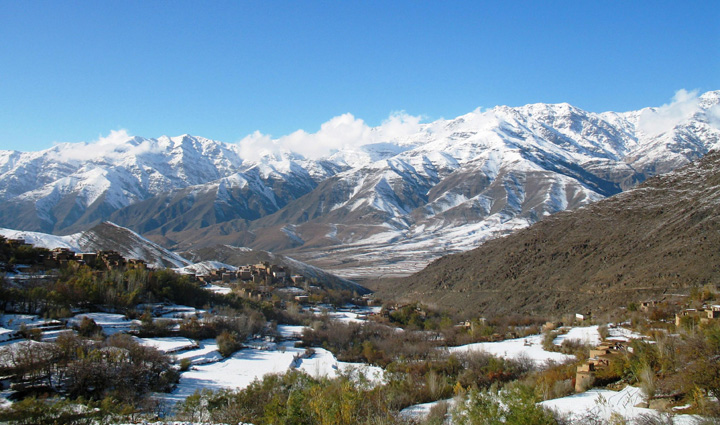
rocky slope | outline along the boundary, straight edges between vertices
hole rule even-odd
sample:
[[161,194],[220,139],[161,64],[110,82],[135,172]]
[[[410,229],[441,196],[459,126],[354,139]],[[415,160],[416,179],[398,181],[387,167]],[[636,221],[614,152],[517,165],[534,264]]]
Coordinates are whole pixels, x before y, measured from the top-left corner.
[[543,314],[592,311],[596,312],[647,299],[659,299],[668,294],[687,292],[692,287],[720,283],[720,153],[714,151],[695,163],[668,174],[652,178],[637,188],[614,196],[572,212],[559,213],[509,236],[490,241],[471,251],[438,259],[423,270],[407,278],[367,283],[383,295],[419,300],[478,314],[530,313]]

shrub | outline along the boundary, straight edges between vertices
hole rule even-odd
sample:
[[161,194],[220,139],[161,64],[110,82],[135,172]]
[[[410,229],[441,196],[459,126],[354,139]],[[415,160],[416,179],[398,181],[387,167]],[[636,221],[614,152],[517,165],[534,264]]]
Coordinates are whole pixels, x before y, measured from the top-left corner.
[[216,342],[218,346],[218,350],[223,357],[228,357],[240,349],[242,345],[235,334],[228,331],[224,331],[216,338]]
[[72,327],[78,332],[80,336],[91,338],[98,337],[102,337],[102,327],[98,325],[93,319],[87,317],[83,317],[80,323]]
[[181,359],[179,367],[180,367],[180,371],[185,371],[189,370],[192,365],[192,364],[191,360],[187,358],[182,358],[184,359]]
[[539,425],[546,425],[557,424],[552,414],[543,408],[537,405],[532,387],[517,384],[500,390],[496,386],[486,391],[471,390],[466,394],[465,398],[458,402],[452,413],[453,423],[460,425],[501,425],[524,425],[528,424]]

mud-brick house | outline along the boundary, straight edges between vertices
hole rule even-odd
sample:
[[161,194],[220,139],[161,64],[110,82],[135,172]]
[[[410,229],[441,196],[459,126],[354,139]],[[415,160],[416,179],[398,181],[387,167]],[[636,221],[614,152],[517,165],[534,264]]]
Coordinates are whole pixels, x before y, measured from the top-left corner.
[[61,265],[67,264],[70,261],[76,261],[75,253],[71,251],[67,248],[56,248],[51,251],[51,255],[54,261]]
[[78,261],[82,262],[84,264],[93,266],[97,260],[98,256],[97,253],[79,253],[75,255]]
[[705,309],[705,316],[700,318],[700,324],[706,325],[716,320],[720,320],[720,305],[712,305]]
[[589,351],[589,357],[586,362],[578,366],[576,370],[575,389],[576,392],[582,392],[591,387],[595,379],[595,373],[599,370],[608,367],[613,356],[618,354],[624,349],[621,345],[617,343],[604,342]]
[[139,270],[147,269],[147,265],[145,261],[140,259],[131,259],[127,260],[127,268],[132,269],[141,269]]
[[239,291],[240,296],[253,300],[260,301],[264,298],[264,294],[262,291],[258,290],[243,288],[242,287]]
[[249,267],[243,267],[238,271],[237,275],[238,279],[245,281],[252,280],[253,276],[252,269]]
[[275,265],[271,265],[273,266],[270,266],[270,273],[273,278],[278,281],[284,281],[284,280],[286,276],[286,272],[284,268],[280,266]]
[[97,253],[98,259],[104,263],[108,269],[112,269],[121,268],[125,266],[126,262],[125,258],[117,252],[112,250],[106,250],[104,251],[100,251]]
[[254,265],[255,270],[264,278],[265,276],[269,275],[271,271],[269,262],[262,262]]
[[644,301],[640,303],[640,307],[639,308],[641,312],[647,313],[659,306],[660,302],[655,300],[647,300],[649,301]]
[[711,305],[711,306],[698,309],[686,309],[676,314],[675,321],[676,327],[681,326],[683,319],[689,318],[694,322],[706,325],[712,322],[720,319],[720,305]]
[[576,371],[575,388],[575,392],[579,393],[584,391],[591,387],[595,380],[595,371],[596,371],[594,363],[588,362],[578,366]]

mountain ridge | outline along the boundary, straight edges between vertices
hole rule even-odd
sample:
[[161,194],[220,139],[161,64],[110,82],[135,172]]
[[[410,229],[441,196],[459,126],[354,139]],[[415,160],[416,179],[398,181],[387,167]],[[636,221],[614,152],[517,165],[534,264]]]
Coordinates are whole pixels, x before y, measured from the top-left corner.
[[699,95],[690,113],[678,118],[670,115],[665,107],[626,112],[590,113],[568,104],[534,104],[517,107],[502,106],[420,125],[415,133],[345,149],[315,160],[288,152],[275,152],[253,162],[242,158],[240,146],[187,135],[146,139],[115,134],[92,147],[100,152],[94,156],[86,144],[62,145],[37,153],[0,152],[0,226],[64,234],[80,231],[108,219],[174,249],[188,249],[225,243],[286,254],[352,278],[372,276],[377,269],[397,264],[397,273],[411,273],[438,256],[471,248],[489,239],[522,228],[559,211],[577,208],[628,189],[652,176],[677,168],[720,146],[720,91]]

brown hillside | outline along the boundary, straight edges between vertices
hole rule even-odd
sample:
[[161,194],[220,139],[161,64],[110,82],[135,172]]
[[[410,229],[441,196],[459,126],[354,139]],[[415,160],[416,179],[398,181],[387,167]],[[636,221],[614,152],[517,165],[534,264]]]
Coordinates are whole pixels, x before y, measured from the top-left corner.
[[441,258],[422,271],[406,278],[364,283],[386,297],[417,300],[478,314],[499,314],[513,312],[544,314],[602,310],[647,299],[660,298],[667,294],[687,292],[690,288],[706,284],[720,284],[720,152],[711,152],[702,159],[675,172],[651,179],[637,188],[575,211],[559,213],[510,236],[490,241],[471,251]]

